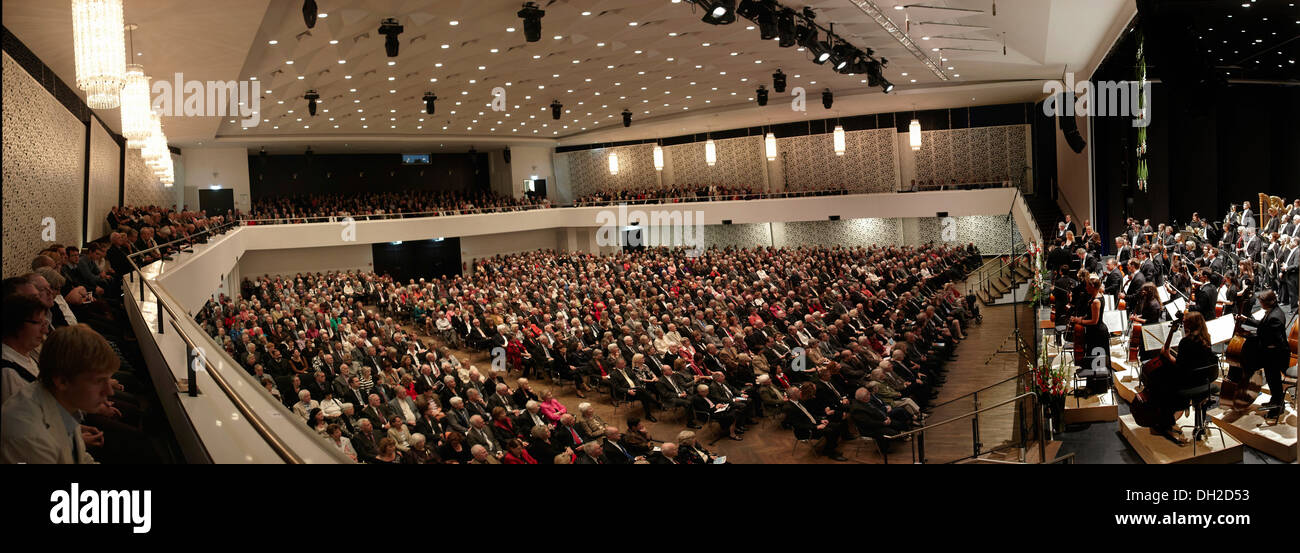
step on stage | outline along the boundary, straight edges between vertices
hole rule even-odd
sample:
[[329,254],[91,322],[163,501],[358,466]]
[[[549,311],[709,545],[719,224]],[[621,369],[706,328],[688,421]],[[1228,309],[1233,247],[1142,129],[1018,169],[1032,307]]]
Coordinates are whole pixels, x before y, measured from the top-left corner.
[[[1242,443],[1231,434],[1220,430],[1211,424],[1206,437],[1194,445],[1190,443],[1184,446],[1177,445],[1162,436],[1152,434],[1150,429],[1139,426],[1134,421],[1132,415],[1122,415],[1117,422],[1121,436],[1128,442],[1145,462],[1149,464],[1229,464],[1241,462],[1243,458]],[[1189,409],[1177,422],[1181,429],[1184,439],[1190,442],[1193,432],[1194,417]]]
[[1241,411],[1233,411],[1218,407],[1207,412],[1215,424],[1234,438],[1253,448],[1285,462],[1295,462],[1297,458],[1297,413],[1292,403],[1285,404],[1285,413],[1279,419],[1265,418],[1265,412],[1260,406],[1271,398],[1263,392],[1249,409]]

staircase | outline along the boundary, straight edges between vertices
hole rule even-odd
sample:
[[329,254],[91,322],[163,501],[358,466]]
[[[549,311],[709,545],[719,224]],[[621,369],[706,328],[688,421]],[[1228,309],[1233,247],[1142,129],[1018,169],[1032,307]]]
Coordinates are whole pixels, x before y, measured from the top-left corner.
[[[953,464],[1040,464],[1039,451],[1036,441],[1031,441],[1023,453],[1024,459],[1019,458],[1022,452],[1014,448],[996,450],[977,457],[960,460]],[[1046,443],[1046,455],[1049,460],[1057,459],[1058,454],[1064,442],[1051,440]]]
[[[1051,198],[1049,194],[1036,194],[1032,196],[1024,196],[1024,197],[1039,226],[1045,242],[1055,238],[1057,229],[1056,224],[1064,219],[1064,215],[1056,201]],[[1076,222],[1076,228],[1082,228],[1082,223]]]
[[977,296],[985,305],[991,305],[996,301],[1009,293],[1013,287],[1024,285],[1032,275],[1032,271],[1027,263],[1023,262],[1023,258],[1019,258],[1017,263],[1005,267],[996,275],[991,276],[985,284],[981,284],[976,291]]

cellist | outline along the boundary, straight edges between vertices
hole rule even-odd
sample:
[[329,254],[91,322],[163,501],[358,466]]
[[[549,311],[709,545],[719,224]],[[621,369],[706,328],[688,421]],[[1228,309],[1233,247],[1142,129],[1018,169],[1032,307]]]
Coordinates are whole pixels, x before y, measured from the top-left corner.
[[1166,362],[1161,368],[1150,372],[1147,376],[1147,389],[1159,411],[1159,422],[1152,429],[1152,434],[1161,435],[1180,445],[1186,445],[1179,432],[1174,431],[1176,413],[1188,407],[1188,398],[1179,391],[1207,386],[1218,377],[1218,358],[1211,348],[1211,341],[1204,317],[1199,312],[1189,311],[1183,315],[1183,336],[1177,347],[1177,355],[1170,351],[1168,342],[1161,353]]
[[1243,327],[1257,329],[1259,352],[1256,358],[1257,367],[1253,367],[1246,374],[1253,374],[1254,368],[1263,368],[1272,396],[1265,406],[1271,409],[1281,408],[1284,404],[1281,393],[1283,389],[1282,372],[1288,368],[1290,355],[1290,347],[1286,335],[1286,315],[1278,305],[1276,292],[1269,290],[1258,295],[1261,307],[1265,312],[1263,319],[1257,320],[1242,316],[1241,323]]

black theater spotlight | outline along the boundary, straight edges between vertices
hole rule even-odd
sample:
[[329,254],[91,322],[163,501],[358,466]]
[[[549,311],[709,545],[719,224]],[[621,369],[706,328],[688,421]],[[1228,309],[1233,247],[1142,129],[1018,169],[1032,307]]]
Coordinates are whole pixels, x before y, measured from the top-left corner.
[[874,60],[866,62],[866,72],[868,76],[868,86],[873,87],[880,86],[885,93],[890,93],[895,86],[883,77],[882,62]]
[[318,11],[317,3],[313,0],[305,0],[302,9],[303,16],[307,29],[313,29],[317,21]]
[[792,46],[796,44],[796,32],[797,28],[795,18],[795,13],[792,9],[786,8],[782,8],[780,12],[776,15],[778,43],[780,47],[784,48]]
[[435,103],[438,98],[431,90],[423,95],[423,101],[425,102],[425,106],[426,114],[433,115],[435,112]]
[[736,10],[737,15],[744,18],[752,21],[756,21],[761,12],[763,2],[759,0],[741,0]]
[[557,99],[553,101],[550,105],[552,114],[554,120],[559,120],[561,116],[561,113],[563,106]]
[[632,120],[632,114],[633,113],[626,109],[621,112],[623,127],[630,127]]
[[759,85],[761,86],[755,91],[756,97],[757,102],[759,106],[766,106],[768,102],[768,91],[763,85]]
[[736,4],[735,0],[696,0],[697,4],[704,8],[705,14],[702,19],[704,22],[716,25],[724,25],[733,23],[736,18]]
[[385,43],[385,50],[388,57],[397,57],[399,53],[399,48],[400,44],[397,37],[404,31],[404,27],[400,24],[396,18],[386,18],[381,23],[378,33],[386,36]]
[[516,13],[523,20],[524,34],[527,42],[538,42],[541,37],[541,19],[546,13],[539,8],[536,2],[525,2],[522,9]]
[[829,61],[832,55],[832,46],[830,42],[826,41],[815,41],[812,45],[808,47],[813,56],[814,63],[821,65]]
[[774,73],[772,74],[773,84],[773,89],[778,93],[784,93],[786,88],[786,75],[779,69]]
[[847,69],[852,61],[859,55],[859,51],[851,45],[843,43],[833,47],[831,58],[833,70],[842,73],[848,73]]
[[321,96],[313,89],[306,92],[303,98],[308,101],[308,111],[311,116],[315,116],[317,111],[317,102]]
[[833,102],[833,94],[828,87],[823,91],[822,96],[822,103],[825,109],[831,109]]

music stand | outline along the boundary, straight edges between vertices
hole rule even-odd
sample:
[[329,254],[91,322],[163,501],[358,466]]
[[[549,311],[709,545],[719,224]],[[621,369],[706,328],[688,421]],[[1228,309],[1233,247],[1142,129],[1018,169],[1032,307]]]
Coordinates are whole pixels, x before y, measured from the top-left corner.
[[1169,292],[1166,287],[1157,287],[1157,291],[1159,300],[1162,305],[1169,302],[1171,297]]
[[1207,329],[1211,338],[1211,345],[1215,345],[1226,342],[1232,338],[1234,334],[1236,326],[1234,317],[1227,316],[1214,319],[1207,322]]
[[1186,302],[1183,298],[1179,297],[1170,302],[1164,306],[1166,311],[1171,319],[1176,319],[1178,313],[1184,312],[1186,309]]

